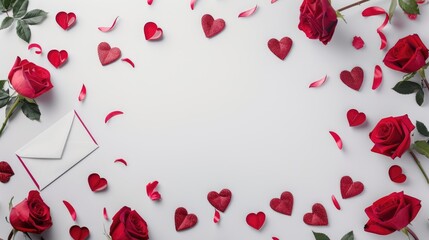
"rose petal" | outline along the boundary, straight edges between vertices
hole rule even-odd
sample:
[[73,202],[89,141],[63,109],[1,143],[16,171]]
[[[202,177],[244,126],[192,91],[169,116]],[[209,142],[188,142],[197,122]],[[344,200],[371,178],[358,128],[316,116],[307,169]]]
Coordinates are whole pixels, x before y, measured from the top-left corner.
[[338,210],[341,210],[341,208],[335,196],[333,194],[331,198],[334,205]]
[[381,84],[382,83],[383,75],[381,67],[378,65],[376,65],[374,71],[374,77],[373,81],[372,90],[376,90]]
[[110,27],[98,27],[99,30],[103,32],[107,32],[111,31],[115,26],[118,18],[117,16],[114,21]]
[[316,81],[310,84],[309,87],[310,88],[318,87],[324,84],[327,79],[327,75],[324,76],[324,77],[319,80]]
[[343,145],[342,141],[338,134],[332,131],[329,131],[329,132],[334,139],[337,145],[340,150],[342,149]]
[[106,123],[112,118],[118,115],[120,115],[125,114],[121,111],[113,111],[109,113],[105,118],[105,123]]
[[220,215],[219,211],[215,210],[214,217],[213,219],[214,223],[218,223],[220,220]]
[[40,45],[36,43],[32,43],[28,45],[28,50],[30,50],[34,48],[36,48],[35,52],[36,54],[40,54],[42,53],[42,49]]
[[121,60],[128,63],[134,68],[135,68],[135,65],[133,61],[128,58],[122,58]]
[[379,35],[381,40],[381,44],[380,49],[384,49],[387,45],[387,39],[383,32],[382,31],[384,28],[388,23],[389,19],[389,15],[383,8],[377,7],[369,7],[362,11],[362,16],[366,17],[380,15],[384,14],[385,15],[385,19],[380,27],[377,28],[377,32]]
[[4,161],[1,161],[0,164],[0,182],[5,183],[9,182],[10,178],[10,177],[14,175],[14,172],[8,163]]
[[147,0],[148,5],[152,5],[153,1],[154,0]]
[[74,208],[70,203],[65,200],[63,200],[63,202],[69,212],[71,217],[74,220],[72,221],[76,221],[77,216],[76,212]]
[[276,0],[271,0],[271,4],[275,3],[276,2],[278,1]]
[[244,17],[248,17],[252,15],[253,15],[257,8],[257,5],[254,5],[256,6],[250,9],[240,13],[238,16],[239,18]]
[[83,101],[85,99],[86,95],[86,88],[84,84],[83,83],[78,99],[79,101]]
[[119,163],[117,162],[124,164],[126,166],[127,166],[127,162],[123,159],[117,159],[113,162],[115,163]]
[[[280,239],[276,237],[272,237],[272,240],[278,240]],[[275,1],[277,0],[273,0]]]
[[362,48],[363,48],[365,43],[364,42],[360,36],[355,36],[353,39],[352,44],[354,48],[358,50]]
[[196,0],[191,0],[190,4],[191,10],[194,10],[194,6],[196,2]]
[[106,208],[105,206],[103,209],[103,216],[105,220],[109,220]]
[[151,200],[156,201],[161,199],[161,194],[159,192],[155,191],[156,186],[157,188],[158,182],[159,181],[153,181],[155,182],[148,183],[146,186],[146,191],[148,196]]

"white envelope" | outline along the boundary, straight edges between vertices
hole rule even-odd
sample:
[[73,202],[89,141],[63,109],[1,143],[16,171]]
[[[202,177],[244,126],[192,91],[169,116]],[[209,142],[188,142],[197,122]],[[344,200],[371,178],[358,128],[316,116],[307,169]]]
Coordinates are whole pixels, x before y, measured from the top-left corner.
[[28,143],[15,153],[32,179],[37,187],[41,190],[45,188],[98,148],[98,145],[84,124],[79,116],[75,111],[71,111],[66,115]]

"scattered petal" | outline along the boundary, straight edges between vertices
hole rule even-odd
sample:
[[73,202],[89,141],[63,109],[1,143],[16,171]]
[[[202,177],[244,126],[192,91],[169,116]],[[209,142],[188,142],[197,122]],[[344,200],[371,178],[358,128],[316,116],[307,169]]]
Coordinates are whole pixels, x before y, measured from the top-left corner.
[[[272,240],[278,240],[280,239],[276,237],[272,237]],[[272,0],[275,1],[277,0]]]
[[403,174],[403,171],[401,167],[397,165],[394,165],[389,168],[389,177],[391,180],[392,181],[396,183],[401,183],[405,182],[407,178],[405,174]]
[[40,45],[36,43],[32,43],[28,45],[28,50],[30,50],[34,48],[36,48],[35,52],[36,54],[40,54],[42,53],[42,49]]
[[332,131],[329,131],[329,132],[334,139],[337,145],[340,150],[342,149],[343,145],[342,141],[338,134]]
[[314,82],[309,85],[309,88],[313,88],[318,87],[324,84],[327,79],[327,75],[324,76],[324,77],[319,80],[318,80]]
[[103,209],[103,216],[105,220],[109,220],[107,210],[105,206]]
[[154,201],[157,201],[161,199],[161,196],[159,192],[154,190],[157,187],[158,183],[158,181],[153,181],[155,182],[148,183],[146,186],[146,191],[149,198]]
[[336,209],[341,210],[341,208],[335,196],[333,194],[332,197],[332,201],[334,205],[336,208]]
[[407,14],[409,19],[412,20],[416,20],[418,15],[416,14]]
[[99,30],[103,32],[108,32],[112,30],[113,30],[114,26],[115,27],[118,17],[116,17],[114,21],[110,27],[98,27]]
[[123,159],[117,159],[113,162],[115,163],[119,163],[117,162],[124,164],[126,166],[127,166],[127,162]]
[[220,212],[216,210],[215,209],[214,218],[213,219],[214,223],[218,223],[220,220]]
[[128,58],[122,58],[121,60],[128,63],[129,64],[134,68],[135,68],[135,65],[133,61]]
[[190,4],[191,10],[194,10],[194,5],[195,7],[196,0],[191,0]]
[[71,217],[73,221],[76,221],[77,216],[76,212],[74,208],[70,203],[65,200],[63,200],[63,202],[69,212]]
[[147,0],[148,5],[152,5],[153,1],[154,0]]
[[79,101],[83,101],[86,97],[86,88],[84,84],[83,83],[78,99]]
[[257,8],[257,5],[254,5],[256,6],[252,8],[240,13],[238,16],[239,18],[244,17],[248,17],[252,15],[253,15]]
[[355,36],[353,39],[352,44],[354,48],[358,50],[364,47],[364,43],[365,44],[363,40],[360,36]]
[[10,178],[10,177],[14,175],[14,172],[8,163],[4,161],[1,161],[0,164],[0,182],[5,183],[9,182]]
[[279,0],[271,0],[271,4],[272,4],[278,1]]
[[362,16],[366,17],[380,15],[385,15],[385,19],[380,27],[377,28],[377,32],[379,35],[381,40],[381,44],[380,49],[384,49],[387,45],[387,39],[383,32],[382,31],[384,28],[388,23],[389,19],[389,15],[383,8],[377,7],[369,7],[362,11]]
[[93,173],[88,176],[88,183],[90,187],[90,189],[94,192],[98,192],[106,189],[108,186],[107,180],[105,178],[101,178],[98,173]]
[[109,113],[105,118],[105,123],[106,123],[112,118],[118,115],[120,115],[125,114],[121,111],[113,111]]
[[376,65],[374,71],[374,77],[373,81],[372,90],[375,90],[381,85],[383,77],[383,73],[381,67],[378,65]]

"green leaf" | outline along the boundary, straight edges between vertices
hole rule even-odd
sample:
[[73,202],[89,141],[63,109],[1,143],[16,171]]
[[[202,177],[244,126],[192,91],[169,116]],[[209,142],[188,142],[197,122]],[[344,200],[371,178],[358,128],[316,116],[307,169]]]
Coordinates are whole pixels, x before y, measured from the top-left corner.
[[31,31],[27,23],[26,23],[22,20],[18,20],[16,30],[19,37],[28,43],[29,43],[31,36]]
[[22,102],[19,97],[14,96],[16,97],[12,97],[7,105],[5,113],[7,116],[7,114],[12,106],[16,101],[20,101],[17,106],[13,112],[14,112],[20,109],[23,103]]
[[330,240],[329,237],[325,234],[324,233],[320,233],[312,231],[316,240]]
[[389,20],[390,22],[394,14],[395,10],[397,6],[397,0],[391,0],[391,4],[390,5],[388,14],[389,16]]
[[6,10],[4,6],[2,1],[0,0],[0,14],[4,11]]
[[351,231],[345,235],[340,239],[342,240],[354,240],[354,235],[353,231]]
[[13,201],[14,197],[11,197],[10,201],[9,202],[9,212],[13,207]]
[[416,94],[416,101],[419,106],[421,106],[423,104],[424,98],[424,91],[421,89],[419,89]]
[[10,97],[8,91],[6,91],[2,89],[0,89],[0,108],[2,108],[8,104]]
[[417,130],[420,134],[424,136],[429,137],[429,132],[427,128],[424,123],[420,122],[421,121],[416,121],[416,126]]
[[425,141],[417,141],[413,144],[413,148],[419,153],[429,158],[429,143],[428,143]]
[[422,89],[422,87],[418,84],[414,82],[408,81],[399,81],[392,89],[401,94],[410,94]]
[[36,120],[39,121],[40,119],[41,113],[37,104],[37,103],[28,102],[27,100],[24,100],[23,103],[21,110],[27,117],[28,118],[32,120]]
[[0,80],[0,89],[3,89],[5,84],[8,80]]
[[4,8],[7,10],[5,11],[9,11],[12,7],[15,1],[16,0],[1,0]]
[[0,30],[5,29],[11,26],[14,20],[12,17],[11,17],[8,16],[4,18],[0,26]]
[[399,5],[405,13],[410,14],[420,14],[419,8],[417,3],[416,0],[398,0]]
[[22,20],[29,25],[33,25],[38,24],[42,22],[46,19],[47,15],[47,12],[44,11],[39,9],[35,9],[26,13]]
[[19,0],[14,4],[13,9],[13,15],[15,18],[19,18],[25,15],[27,11],[29,2],[29,0]]

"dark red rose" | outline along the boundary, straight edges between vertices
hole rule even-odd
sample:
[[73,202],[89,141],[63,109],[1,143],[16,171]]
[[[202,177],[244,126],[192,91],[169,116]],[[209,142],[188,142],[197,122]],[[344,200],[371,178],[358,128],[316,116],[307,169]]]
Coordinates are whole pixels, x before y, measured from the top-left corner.
[[331,5],[329,0],[304,0],[301,5],[300,10],[300,20],[298,28],[305,33],[308,38],[313,39],[319,39],[322,43],[326,45],[331,39],[335,31],[336,26],[338,22],[336,12]]
[[134,210],[132,210],[128,207],[124,206],[116,213],[112,219],[113,221],[110,228],[110,235],[112,238],[112,240],[148,240],[149,236],[147,224],[143,218]]
[[411,141],[410,136],[411,131],[414,130],[415,127],[406,114],[398,117],[389,117],[381,119],[370,133],[369,136],[374,145],[371,151],[385,155],[390,157],[393,159],[397,157],[401,157],[403,153],[409,149]]
[[12,226],[15,229],[22,232],[39,234],[50,228],[52,225],[52,221],[50,213],[50,208],[45,204],[38,191],[32,191],[29,192],[27,200],[25,199],[17,205],[12,208],[10,214],[9,219]]
[[429,55],[427,47],[423,43],[420,38],[417,34],[413,34],[403,38],[399,40],[387,53],[383,61],[386,66],[392,69],[406,73],[410,73],[415,72],[424,66]]
[[395,192],[376,201],[370,206],[365,209],[365,212],[369,218],[369,219],[364,228],[365,231],[373,233],[382,235],[386,235],[400,230],[404,228],[415,218],[419,211],[421,207],[420,200],[410,196],[406,195],[402,192]]

